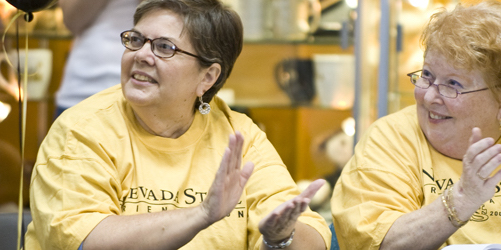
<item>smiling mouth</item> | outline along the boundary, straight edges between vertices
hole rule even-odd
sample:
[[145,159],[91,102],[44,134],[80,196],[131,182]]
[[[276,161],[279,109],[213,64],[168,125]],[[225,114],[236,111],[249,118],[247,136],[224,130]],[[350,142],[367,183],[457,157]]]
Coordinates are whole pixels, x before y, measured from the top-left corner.
[[157,83],[157,81],[147,76],[138,74],[133,74],[132,78],[136,80],[141,81],[153,83]]
[[434,114],[430,112],[429,115],[429,117],[433,119],[438,119],[436,120],[441,119],[439,120],[444,119],[450,119],[453,117],[446,116],[442,116]]

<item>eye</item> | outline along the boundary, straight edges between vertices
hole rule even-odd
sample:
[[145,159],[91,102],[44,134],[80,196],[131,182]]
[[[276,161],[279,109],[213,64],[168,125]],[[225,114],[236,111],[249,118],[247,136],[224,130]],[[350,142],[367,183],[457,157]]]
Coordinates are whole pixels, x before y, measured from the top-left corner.
[[157,39],[159,40],[155,40],[155,46],[156,50],[165,55],[169,55],[172,54],[175,49],[175,45],[172,44],[169,40],[165,39]]
[[453,88],[457,89],[461,89],[463,88],[462,83],[461,85],[458,81],[454,80],[450,79],[452,80],[448,80],[447,82],[447,86],[453,87]]
[[168,50],[172,49],[172,46],[169,44],[165,42],[160,42],[158,43],[157,44],[158,48],[164,50]]
[[426,79],[431,79],[432,77],[431,73],[427,70],[422,70],[421,77],[425,78]]
[[130,44],[131,46],[136,47],[142,47],[142,46],[144,42],[144,38],[138,34],[132,33],[129,38]]

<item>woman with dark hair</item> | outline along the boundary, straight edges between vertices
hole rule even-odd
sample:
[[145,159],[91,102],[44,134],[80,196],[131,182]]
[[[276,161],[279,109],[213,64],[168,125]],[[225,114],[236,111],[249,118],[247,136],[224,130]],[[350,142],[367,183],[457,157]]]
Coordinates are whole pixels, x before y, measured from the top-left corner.
[[242,48],[243,39],[242,24],[237,14],[216,0],[146,0],[139,5],[134,16],[134,28],[121,33],[122,43],[126,48],[122,58],[121,84],[103,91],[67,110],[55,121],[40,148],[31,183],[31,203],[33,222],[29,227],[26,242],[26,249],[123,249],[324,249],[329,247],[331,234],[323,218],[308,208],[308,202],[325,181],[315,181],[301,194],[279,156],[262,131],[246,116],[233,111],[215,95],[225,82]]

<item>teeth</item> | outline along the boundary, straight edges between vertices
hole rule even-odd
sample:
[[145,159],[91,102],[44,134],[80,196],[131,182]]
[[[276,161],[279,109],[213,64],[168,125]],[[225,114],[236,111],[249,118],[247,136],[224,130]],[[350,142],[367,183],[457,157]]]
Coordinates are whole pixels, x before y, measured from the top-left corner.
[[442,116],[436,115],[432,113],[430,113],[430,117],[433,119],[446,119],[447,117],[446,116]]
[[133,77],[135,79],[141,81],[145,81],[153,83],[155,83],[155,81],[153,79],[143,75],[138,74],[134,74]]

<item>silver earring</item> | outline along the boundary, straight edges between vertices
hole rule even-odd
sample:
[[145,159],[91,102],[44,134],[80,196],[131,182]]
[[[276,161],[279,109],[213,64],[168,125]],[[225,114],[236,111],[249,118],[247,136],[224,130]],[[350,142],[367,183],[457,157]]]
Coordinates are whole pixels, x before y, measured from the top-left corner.
[[199,100],[201,104],[200,104],[199,108],[199,112],[203,115],[208,114],[210,112],[211,108],[209,104],[204,102],[203,101],[202,97],[199,97]]

